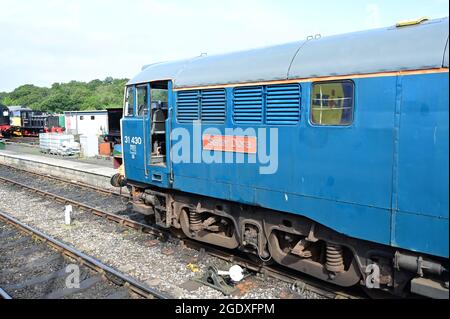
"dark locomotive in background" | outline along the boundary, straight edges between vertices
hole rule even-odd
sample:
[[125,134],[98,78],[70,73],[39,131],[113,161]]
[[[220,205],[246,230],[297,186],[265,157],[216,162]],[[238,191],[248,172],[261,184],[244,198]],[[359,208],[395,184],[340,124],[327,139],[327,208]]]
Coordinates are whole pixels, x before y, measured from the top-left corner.
[[[61,133],[65,131],[65,115],[49,114],[44,112],[32,110],[26,107],[8,107],[0,104],[0,137],[10,138],[11,137],[38,137],[40,133],[52,132]],[[104,140],[111,143],[111,147],[121,143],[121,137],[120,122],[123,112],[122,108],[107,108],[108,133],[104,136]]]
[[38,134],[57,128],[61,128],[59,121],[59,116],[50,115],[39,111],[22,111],[20,117],[21,123],[20,130],[24,136],[38,136]]
[[63,121],[61,122],[60,116],[56,115],[48,114],[44,112],[32,110],[26,107],[8,107],[1,105],[0,109],[2,117],[0,119],[0,134],[6,137],[19,136],[34,137],[38,137],[39,133],[54,131],[55,132],[62,132],[64,127]]

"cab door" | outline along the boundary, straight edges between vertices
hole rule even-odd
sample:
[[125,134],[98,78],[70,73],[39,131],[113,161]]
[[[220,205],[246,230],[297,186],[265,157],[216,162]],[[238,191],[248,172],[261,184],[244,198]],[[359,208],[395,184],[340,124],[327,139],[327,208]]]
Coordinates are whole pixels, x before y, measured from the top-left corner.
[[126,88],[125,101],[124,116],[122,120],[122,131],[123,157],[125,169],[125,175],[129,180],[147,183],[149,178],[148,161],[150,143],[148,130],[150,118],[149,117],[149,84],[130,86]]
[[148,135],[148,151],[146,159],[148,175],[148,183],[160,187],[170,187],[172,178],[171,179],[170,144],[170,123],[172,104],[171,92],[172,86],[171,81],[156,81],[149,84],[150,107],[148,112],[149,120],[145,129]]

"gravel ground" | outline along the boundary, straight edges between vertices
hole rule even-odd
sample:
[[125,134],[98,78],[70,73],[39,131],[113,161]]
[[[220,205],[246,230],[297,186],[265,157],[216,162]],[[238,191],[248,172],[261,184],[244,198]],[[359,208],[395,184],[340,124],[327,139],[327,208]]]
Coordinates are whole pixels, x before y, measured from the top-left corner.
[[5,150],[13,151],[22,154],[30,154],[42,156],[50,158],[55,158],[78,162],[93,164],[106,167],[113,167],[113,163],[112,159],[100,158],[81,158],[77,156],[63,156],[65,157],[60,156],[47,154],[40,152],[39,147],[30,146],[26,145],[14,144],[9,144],[5,146]]
[[0,176],[13,180],[31,187],[37,188],[44,191],[70,199],[77,201],[82,201],[83,203],[110,213],[120,213],[126,211],[128,206],[125,199],[120,197],[93,191],[80,186],[55,180],[45,176],[34,175],[31,173],[21,170],[16,170],[4,165],[0,165]]
[[[29,236],[21,233],[13,227],[0,222],[0,233],[2,237],[0,240],[0,287],[4,288],[15,299],[30,299],[43,298],[47,297],[61,289],[66,289],[66,267],[71,264],[76,264],[76,261],[65,258],[60,254],[50,248],[47,244],[34,240]],[[92,286],[79,292],[73,293],[62,298],[67,299],[89,299],[106,297],[114,295],[119,292],[125,298],[133,298],[138,297],[133,294],[130,295],[126,288],[120,287],[106,280],[100,278],[100,280]],[[11,286],[24,283],[30,280],[35,280],[54,273],[62,274],[54,278],[48,279],[32,286],[28,286],[19,288]],[[83,284],[83,280],[91,280],[99,275],[95,273],[83,266],[80,266],[80,283]],[[33,267],[23,268],[32,264]]]
[[[224,296],[221,292],[206,286],[201,286],[195,290],[190,291],[180,287],[187,282],[204,271],[211,265],[224,270],[228,269],[232,265],[222,260],[183,246],[178,240],[173,239],[163,242],[148,235],[129,229],[125,229],[109,221],[102,219],[91,214],[74,210],[73,214],[74,222],[71,226],[64,225],[64,206],[25,192],[13,186],[0,184],[0,209],[27,224],[86,253],[150,286],[166,292],[177,298],[204,298],[208,299],[225,298],[264,299],[284,298],[317,299],[321,297],[311,291],[304,291],[300,294],[293,293],[288,284],[278,280],[270,278],[263,280],[256,276],[250,276],[239,285],[238,293],[231,297]],[[199,272],[194,272],[192,267],[187,267],[190,264],[198,267]]]

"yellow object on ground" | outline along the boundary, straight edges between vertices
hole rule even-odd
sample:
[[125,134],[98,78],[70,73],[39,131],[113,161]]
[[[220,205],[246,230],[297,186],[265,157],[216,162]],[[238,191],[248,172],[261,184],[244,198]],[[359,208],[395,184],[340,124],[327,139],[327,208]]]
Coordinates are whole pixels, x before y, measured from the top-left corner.
[[186,267],[192,271],[192,272],[196,273],[200,271],[198,265],[191,263],[189,263]]

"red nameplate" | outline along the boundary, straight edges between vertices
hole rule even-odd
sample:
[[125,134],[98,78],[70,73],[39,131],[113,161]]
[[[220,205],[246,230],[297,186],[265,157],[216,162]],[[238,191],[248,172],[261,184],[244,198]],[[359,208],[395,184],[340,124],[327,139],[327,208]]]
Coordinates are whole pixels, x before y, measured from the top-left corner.
[[210,150],[228,152],[245,153],[256,154],[257,150],[257,138],[249,136],[233,136],[213,135],[205,134],[202,138],[203,150]]

